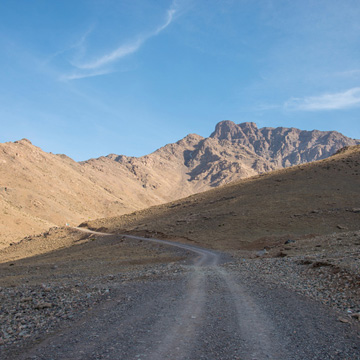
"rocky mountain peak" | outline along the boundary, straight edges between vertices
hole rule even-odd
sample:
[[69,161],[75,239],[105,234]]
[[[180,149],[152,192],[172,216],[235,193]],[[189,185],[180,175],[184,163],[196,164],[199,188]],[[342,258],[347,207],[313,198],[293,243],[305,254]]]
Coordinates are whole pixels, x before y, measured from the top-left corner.
[[0,214],[0,224],[7,224],[0,228],[0,246],[11,241],[17,236],[44,229],[48,223],[62,225],[70,221],[75,224],[89,218],[118,215],[124,213],[177,199],[243,178],[286,167],[326,158],[345,146],[360,145],[360,140],[354,140],[334,131],[305,131],[293,128],[258,128],[254,122],[237,123],[227,120],[217,124],[214,132],[207,138],[191,133],[175,143],[168,144],[148,155],[140,157],[131,157],[113,154],[77,163],[64,155],[47,154],[25,139],[0,145],[0,208],[7,209],[8,213]]
[[243,122],[245,123],[241,123],[236,126],[240,127],[243,130],[251,130],[253,131],[258,129],[256,123],[252,122]]
[[220,140],[222,139],[226,139],[230,140],[232,137],[236,137],[238,135],[239,131],[239,127],[233,122],[229,120],[225,120],[220,122],[216,125],[215,130],[210,136],[211,138],[215,138]]
[[256,136],[258,129],[254,122],[246,122],[238,124],[228,120],[219,122],[216,126],[215,131],[209,137],[221,140],[225,139],[228,140],[232,140],[236,139],[245,138],[249,136]]

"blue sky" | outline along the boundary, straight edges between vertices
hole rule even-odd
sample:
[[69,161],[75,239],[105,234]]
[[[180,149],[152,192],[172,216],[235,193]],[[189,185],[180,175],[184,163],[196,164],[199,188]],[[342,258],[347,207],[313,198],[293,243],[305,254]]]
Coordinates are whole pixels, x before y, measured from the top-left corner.
[[260,127],[296,127],[301,129],[337,130],[352,138],[360,138],[360,2],[356,0],[177,0],[63,0],[59,1],[37,0],[5,0],[0,2],[0,142],[13,141],[26,137],[46,151],[66,154],[78,161],[111,153],[139,156],[149,153],[168,143],[177,141],[189,133],[209,136],[218,121],[227,119],[239,123],[252,120]]

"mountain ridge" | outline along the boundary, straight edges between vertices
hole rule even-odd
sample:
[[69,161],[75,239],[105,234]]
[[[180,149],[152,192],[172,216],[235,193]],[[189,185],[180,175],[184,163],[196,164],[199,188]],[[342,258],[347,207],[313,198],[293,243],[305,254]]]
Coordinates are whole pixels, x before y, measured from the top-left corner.
[[227,120],[217,124],[213,133],[207,138],[192,133],[175,143],[168,144],[150,154],[138,158],[112,154],[78,163],[66,155],[46,153],[26,139],[0,144],[0,248],[27,235],[47,230],[50,226],[61,226],[67,223],[74,225],[86,220],[123,214],[171,201],[226,184],[233,181],[278,169],[284,167],[325,157],[345,146],[355,145],[360,142],[346,137],[339,133],[314,131],[308,132],[291,128],[257,128],[255,123],[236,124]]
[[226,185],[168,203],[155,206],[118,217],[99,219],[81,224],[81,226],[97,231],[155,237],[195,243],[202,246],[219,250],[261,250],[264,246],[283,245],[287,239],[303,240],[320,235],[327,235],[347,231],[359,231],[360,145],[344,148],[329,158],[310,163],[302,164],[232,182]]
[[[323,131],[315,130],[309,131],[292,128],[280,127],[276,128],[266,127],[258,129],[255,123],[251,122],[236,124],[228,119],[217,124],[213,133],[206,139],[195,134],[189,135],[176,143],[166,145],[152,153],[141,157],[126,157],[122,155],[114,157],[116,162],[119,158],[124,166],[127,162],[140,169],[148,162],[154,163],[154,158],[158,157],[157,162],[172,160],[180,163],[184,159],[185,171],[189,182],[196,182],[193,187],[198,191],[203,191],[211,187],[219,186],[238,179],[281,168],[317,160],[323,159],[333,154],[342,147],[360,144],[360,141],[349,138],[335,131]],[[189,145],[189,149],[181,149],[186,141]],[[150,178],[146,177],[146,185],[151,182]],[[96,163],[96,158],[91,160]]]

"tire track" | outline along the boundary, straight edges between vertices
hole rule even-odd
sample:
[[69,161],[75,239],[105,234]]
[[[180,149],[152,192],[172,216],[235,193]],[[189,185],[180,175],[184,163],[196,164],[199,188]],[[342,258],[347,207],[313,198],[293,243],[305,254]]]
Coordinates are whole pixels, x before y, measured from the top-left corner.
[[[307,308],[308,303],[294,294],[278,299],[278,292],[262,288],[260,284],[247,283],[238,276],[229,272],[219,265],[225,260],[221,253],[186,244],[136,236],[120,235],[129,239],[153,242],[193,252],[192,265],[187,266],[188,272],[175,280],[162,279],[119,287],[125,293],[135,291],[134,301],[117,307],[116,300],[102,305],[102,309],[96,309],[81,321],[62,333],[56,334],[45,340],[19,359],[89,360],[94,359],[151,360],[253,360],[278,359],[297,360],[310,358],[317,359],[341,359],[346,357],[336,357],[334,351],[327,353],[326,346],[332,345],[327,331],[330,326],[317,327],[321,323],[311,324],[315,312],[322,310],[313,303],[311,309]],[[338,344],[345,340],[346,333],[334,336]],[[297,319],[296,305],[304,314],[304,319]],[[99,235],[109,235],[79,228],[78,230]],[[306,327],[302,322],[307,320]],[[319,348],[319,340],[323,347]]]
[[245,291],[234,279],[230,274],[223,269],[218,268],[216,270],[226,284],[232,298],[233,303],[236,309],[238,325],[242,339],[243,339],[241,355],[243,359],[254,359],[258,360],[267,359],[288,359],[290,358],[286,351],[285,346],[280,339],[276,336],[277,332],[270,320],[266,315],[257,305],[252,297],[248,295]]
[[150,360],[169,359],[185,359],[191,351],[196,341],[197,335],[196,330],[201,327],[203,320],[204,302],[206,297],[203,272],[196,270],[188,283],[188,292],[185,298],[184,305],[178,316],[176,317],[175,322],[171,327],[166,330],[162,337],[163,339],[158,347],[150,352],[150,354],[145,358]]
[[239,334],[237,355],[244,359],[254,359],[258,360],[287,358],[286,352],[279,339],[274,338],[276,331],[267,317],[256,305],[254,301],[226,270],[218,266],[221,261],[221,253],[186,244],[150,238],[146,238],[124,234],[125,238],[158,243],[187,250],[198,256],[193,260],[192,275],[188,284],[188,289],[182,309],[179,313],[174,324],[164,332],[163,338],[158,347],[148,352],[143,353],[143,358],[152,360],[165,359],[176,359],[193,358],[189,355],[196,341],[197,333],[214,320],[208,317],[213,314],[204,314],[204,303],[209,296],[205,285],[207,277],[212,278],[217,278],[223,287],[225,283],[233,307],[232,312],[236,313]]

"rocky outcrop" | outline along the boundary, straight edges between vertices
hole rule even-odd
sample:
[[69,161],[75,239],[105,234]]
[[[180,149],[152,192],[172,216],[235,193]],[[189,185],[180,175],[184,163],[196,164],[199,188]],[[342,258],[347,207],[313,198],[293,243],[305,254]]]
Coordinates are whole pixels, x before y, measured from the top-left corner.
[[45,153],[26,139],[10,143],[0,144],[0,247],[28,234],[45,230],[53,225],[76,224],[87,219],[121,214],[177,199],[243,178],[281,168],[326,158],[345,146],[357,145],[359,141],[348,138],[337,132],[307,131],[291,128],[257,128],[256,124],[251,122],[239,124],[229,121],[223,121],[216,125],[215,131],[207,139],[193,133],[175,143],[166,145],[151,154],[138,158],[113,154],[79,163],[64,155],[57,155]]
[[[213,133],[207,139],[192,133],[176,143],[167,145],[148,155],[138,158],[112,154],[106,157],[108,172],[113,173],[117,168],[121,168],[133,176],[143,187],[160,200],[173,200],[197,192],[202,191],[228,183],[235,180],[278,169],[322,159],[330,156],[344,146],[357,145],[359,141],[351,139],[335,131],[322,132],[317,130],[311,131],[303,131],[298,129],[281,127],[277,128],[264,127],[259,129],[254,122],[247,122],[239,124],[226,120],[217,124]],[[85,162],[84,166],[90,163],[95,164],[104,159],[100,158]]]
[[360,144],[359,140],[351,139],[335,131],[320,131],[316,130],[310,131],[304,131],[294,128],[286,128],[282,127],[274,128],[266,127],[258,129],[255,123],[249,122],[236,125],[236,124],[230,121],[224,121],[217,124],[215,131],[209,136],[214,139],[231,141],[232,145],[240,144],[245,146],[255,153],[279,167],[285,167],[327,158],[344,146],[350,146]]
[[239,124],[226,120],[217,124],[214,132],[207,138],[200,141],[192,152],[187,152],[185,163],[189,170],[190,181],[200,181],[203,186],[217,186],[234,180],[269,171],[326,158],[345,146],[352,146],[360,143],[358,140],[354,140],[334,131],[323,132],[318,130],[310,131],[304,131],[293,128],[274,128],[266,127],[258,129],[255,123],[249,122]]

